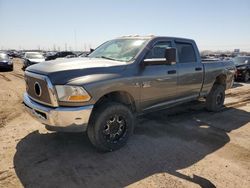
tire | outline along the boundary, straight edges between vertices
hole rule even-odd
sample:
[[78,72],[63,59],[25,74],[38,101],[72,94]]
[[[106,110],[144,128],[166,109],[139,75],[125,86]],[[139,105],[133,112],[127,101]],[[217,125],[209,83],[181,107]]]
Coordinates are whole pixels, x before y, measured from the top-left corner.
[[124,146],[127,142],[129,138],[133,133],[134,125],[134,117],[130,109],[126,106],[122,104],[113,102],[108,102],[101,105],[101,106],[94,110],[88,126],[87,133],[89,139],[92,144],[98,149],[102,151],[113,151],[119,149]]
[[225,94],[225,87],[222,85],[215,84],[212,88],[209,94],[206,99],[206,107],[208,111],[210,111],[217,112],[221,110],[224,104]]
[[250,77],[249,72],[246,72],[244,76],[243,81],[246,82],[248,81]]

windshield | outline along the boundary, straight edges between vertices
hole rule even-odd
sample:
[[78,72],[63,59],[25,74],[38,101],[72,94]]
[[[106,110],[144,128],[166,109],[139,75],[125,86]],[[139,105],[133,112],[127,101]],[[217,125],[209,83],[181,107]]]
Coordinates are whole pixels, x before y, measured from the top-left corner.
[[112,40],[105,43],[100,46],[87,57],[98,58],[102,58],[120,61],[125,61],[127,62],[133,59],[143,47],[147,41],[148,40],[142,39],[114,39],[116,40]]
[[31,59],[43,59],[44,58],[42,54],[36,53],[27,53],[26,56],[26,58]]
[[235,57],[233,60],[234,64],[237,65],[241,65],[250,63],[250,57]]
[[9,56],[7,54],[1,53],[0,54],[0,59],[1,61],[5,60],[9,60]]

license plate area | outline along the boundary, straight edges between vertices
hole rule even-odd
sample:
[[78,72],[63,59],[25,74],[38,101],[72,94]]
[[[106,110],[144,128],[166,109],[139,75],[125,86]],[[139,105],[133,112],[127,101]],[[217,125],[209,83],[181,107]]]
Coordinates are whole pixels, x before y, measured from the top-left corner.
[[47,120],[47,116],[45,112],[44,114],[44,112],[33,109],[24,103],[23,103],[28,109],[29,107],[29,109],[32,114],[40,119],[45,120]]

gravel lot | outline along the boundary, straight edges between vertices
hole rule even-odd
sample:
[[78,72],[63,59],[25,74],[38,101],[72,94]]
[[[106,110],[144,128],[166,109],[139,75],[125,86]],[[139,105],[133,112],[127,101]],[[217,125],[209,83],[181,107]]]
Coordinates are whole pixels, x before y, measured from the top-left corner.
[[227,95],[225,108],[220,113],[213,113],[205,111],[203,101],[195,102],[182,106],[147,115],[138,119],[134,135],[127,146],[115,152],[107,153],[97,152],[91,145],[85,135],[77,133],[58,133],[48,132],[44,127],[25,113],[22,104],[22,97],[25,87],[20,61],[15,59],[14,72],[0,72],[0,187],[110,187],[212,187],[231,187],[250,188],[250,83],[235,83],[234,88],[227,91]]

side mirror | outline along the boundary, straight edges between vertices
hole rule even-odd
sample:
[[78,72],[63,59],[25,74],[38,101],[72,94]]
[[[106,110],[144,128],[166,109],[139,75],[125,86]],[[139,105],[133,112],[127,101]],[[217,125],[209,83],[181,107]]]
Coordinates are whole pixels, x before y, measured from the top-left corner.
[[173,64],[176,64],[176,48],[166,48],[165,52],[165,56],[167,63],[165,64],[171,64],[169,65]]

